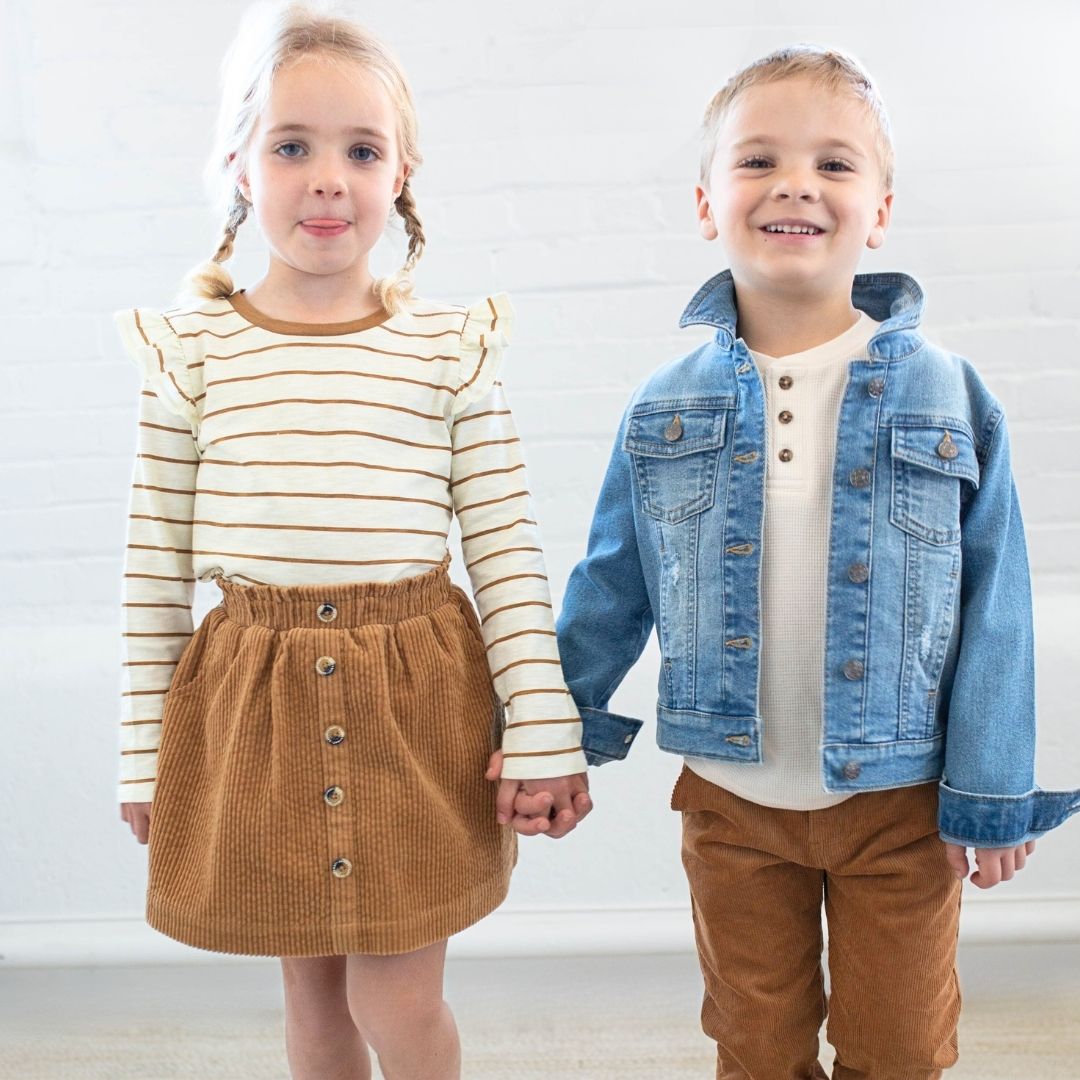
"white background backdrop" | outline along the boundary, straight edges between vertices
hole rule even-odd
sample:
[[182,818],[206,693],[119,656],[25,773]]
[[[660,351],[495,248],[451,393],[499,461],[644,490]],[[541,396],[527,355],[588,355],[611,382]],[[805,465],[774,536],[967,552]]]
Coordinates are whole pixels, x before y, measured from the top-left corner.
[[[1033,0],[1021,16],[1012,2],[641,3],[552,0],[544,4],[401,0],[363,4],[360,15],[399,52],[416,90],[425,163],[414,183],[430,246],[418,270],[419,294],[467,304],[494,290],[509,290],[520,318],[504,376],[525,444],[556,601],[584,540],[615,425],[629,392],[652,368],[700,342],[701,331],[677,332],[677,317],[699,283],[725,266],[722,250],[698,238],[693,208],[700,117],[708,99],[734,68],[795,39],[834,44],[857,53],[878,79],[895,126],[898,169],[893,225],[886,244],[862,269],[912,272],[928,292],[928,334],[973,360],[1007,408],[1034,575],[1043,787],[1080,786],[1080,664],[1080,227],[1080,130],[1075,45],[1080,35],[1080,4]],[[217,104],[217,67],[244,5],[234,0],[0,1],[0,488],[0,657],[4,678],[0,700],[0,963],[182,955],[141,925],[146,853],[119,821],[114,797],[119,681],[119,584],[139,385],[109,318],[120,306],[168,306],[184,271],[214,251],[220,226],[207,208],[199,180]],[[591,772],[597,811],[567,840],[526,842],[509,903],[458,947],[483,952],[524,933],[528,948],[691,947],[687,895],[678,856],[678,821],[666,804],[679,763],[651,743],[656,651],[651,647],[612,705],[648,721],[628,762]],[[1080,939],[1080,820],[1048,836],[1021,877],[985,896],[970,888],[964,931],[972,937]],[[254,225],[243,227],[233,268],[239,285],[253,283],[265,258]],[[376,261],[382,271],[398,264],[405,246],[392,231]],[[218,594],[200,585],[200,612]]]

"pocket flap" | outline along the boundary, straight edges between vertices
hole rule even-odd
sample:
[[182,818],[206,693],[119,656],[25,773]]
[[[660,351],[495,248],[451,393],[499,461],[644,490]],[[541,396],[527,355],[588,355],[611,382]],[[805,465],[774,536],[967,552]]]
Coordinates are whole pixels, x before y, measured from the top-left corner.
[[966,480],[978,489],[979,484],[979,468],[972,439],[962,428],[948,426],[947,421],[940,425],[893,426],[892,431],[892,457],[946,475]]
[[672,458],[724,446],[727,408],[692,406],[684,407],[674,403],[653,403],[632,414],[624,441],[624,449],[632,453],[651,457]]

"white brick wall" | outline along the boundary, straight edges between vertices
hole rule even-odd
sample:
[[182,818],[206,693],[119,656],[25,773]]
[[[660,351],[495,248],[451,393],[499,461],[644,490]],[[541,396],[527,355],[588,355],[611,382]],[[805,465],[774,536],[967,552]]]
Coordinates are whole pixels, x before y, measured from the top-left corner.
[[[692,205],[699,117],[709,96],[733,67],[789,40],[830,41],[858,53],[878,76],[895,125],[899,181],[891,235],[864,268],[908,270],[927,288],[929,332],[975,361],[1008,409],[1035,576],[1043,733],[1040,776],[1046,786],[1080,785],[1074,652],[1080,636],[1080,234],[1076,182],[1080,161],[1074,50],[1080,19],[1070,0],[972,5],[759,2],[638,4],[600,0],[522,4],[404,0],[363,5],[364,16],[402,55],[418,96],[425,163],[414,185],[430,242],[418,276],[422,294],[469,302],[496,288],[510,291],[521,319],[505,375],[525,441],[557,595],[582,546],[611,436],[628,392],[649,370],[702,338],[676,329],[677,316],[697,285],[724,265],[721,250],[698,239]],[[114,336],[109,313],[122,305],[167,305],[182,274],[214,248],[218,224],[205,207],[199,179],[216,105],[216,69],[243,5],[236,1],[0,0],[0,311],[5,337],[0,373],[2,590],[0,629],[5,667],[4,738],[15,754],[0,757],[0,818],[5,850],[0,921],[138,916],[144,854],[114,819],[118,596],[137,381]],[[654,749],[648,729],[629,762],[594,773],[598,812],[568,841],[526,845],[510,908],[684,904],[676,820],[663,806],[677,763]],[[1049,836],[1031,867],[1001,897],[1080,897],[1080,824]],[[616,699],[616,707],[646,717],[651,709],[655,657],[651,651]],[[258,276],[263,253],[250,224],[242,230],[235,272],[241,284]],[[384,270],[401,260],[399,233],[378,254]]]

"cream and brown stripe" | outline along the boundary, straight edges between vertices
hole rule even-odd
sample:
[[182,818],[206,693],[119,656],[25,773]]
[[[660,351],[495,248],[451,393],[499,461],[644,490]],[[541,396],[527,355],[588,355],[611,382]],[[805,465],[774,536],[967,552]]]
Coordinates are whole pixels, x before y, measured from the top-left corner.
[[402,580],[441,564],[453,514],[459,516],[465,560],[480,614],[493,684],[507,711],[504,776],[518,778],[564,775],[584,770],[578,716],[562,678],[542,550],[517,433],[497,376],[513,313],[502,294],[468,309],[414,299],[402,314],[320,326],[266,318],[239,293],[161,314],[138,308],[115,316],[126,348],[143,374],[137,455],[132,483],[125,572],[124,703],[121,730],[121,801],[149,801],[153,796],[162,707],[176,661],[193,633],[191,608],[195,579],[290,585]]

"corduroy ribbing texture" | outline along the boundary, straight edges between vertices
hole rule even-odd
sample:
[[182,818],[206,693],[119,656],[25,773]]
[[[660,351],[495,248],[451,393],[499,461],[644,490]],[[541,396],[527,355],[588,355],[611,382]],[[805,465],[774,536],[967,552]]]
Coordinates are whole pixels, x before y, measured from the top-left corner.
[[[947,864],[944,845],[937,834],[937,783],[857,794],[833,807],[804,811],[762,807],[710,783],[685,766],[672,794],[672,808],[683,813],[683,861],[690,885],[699,958],[705,983],[701,1026],[718,1044],[716,1080],[828,1080],[818,1060],[820,1026],[828,1013],[827,1037],[836,1051],[832,1080],[935,1080],[957,1060],[957,1029],[961,1000],[955,964],[961,884]],[[830,996],[826,1001],[822,968],[822,902],[828,923]]]
[[219,580],[224,600],[205,617],[182,657],[165,703],[158,784],[152,808],[147,921],[162,933],[198,948],[250,955],[296,956],[404,953],[438,941],[478,921],[504,899],[517,852],[514,833],[495,822],[495,786],[483,778],[489,755],[499,743],[502,712],[493,689],[477,617],[466,595],[449,580],[445,564],[396,583],[246,587]]

